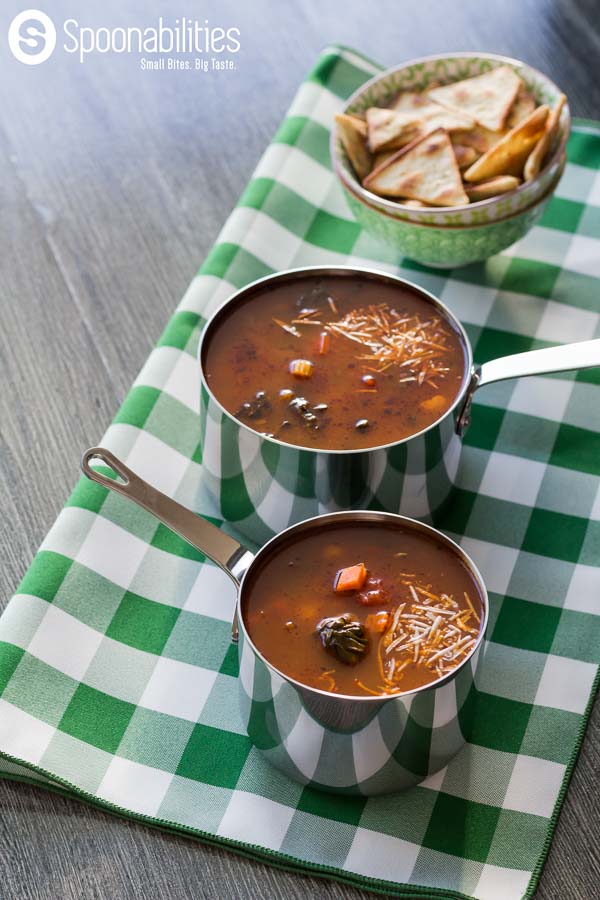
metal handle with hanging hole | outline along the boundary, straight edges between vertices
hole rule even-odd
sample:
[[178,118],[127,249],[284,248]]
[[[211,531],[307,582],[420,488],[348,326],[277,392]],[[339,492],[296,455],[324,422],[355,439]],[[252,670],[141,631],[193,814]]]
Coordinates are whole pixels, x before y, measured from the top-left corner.
[[495,359],[474,368],[463,405],[457,423],[457,432],[462,435],[470,422],[470,413],[473,396],[476,390],[490,383],[520,377],[583,369],[600,366],[600,339],[594,339],[525,352]]
[[[227,573],[238,586],[241,578],[253,559],[253,554],[233,538],[190,510],[150,485],[138,476],[110,451],[104,448],[96,447],[86,450],[82,457],[81,468],[87,478],[128,498],[157,518],[166,526],[207,556]],[[114,471],[118,478],[111,478],[93,468],[90,464],[92,460],[98,460]],[[232,639],[237,640],[237,614],[232,627]]]

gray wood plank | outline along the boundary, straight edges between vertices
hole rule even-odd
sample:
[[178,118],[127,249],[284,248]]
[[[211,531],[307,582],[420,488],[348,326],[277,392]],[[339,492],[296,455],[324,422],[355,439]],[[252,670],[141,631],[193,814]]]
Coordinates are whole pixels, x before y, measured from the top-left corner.
[[68,486],[73,484],[77,451],[87,440],[88,430],[100,429],[117,402],[117,393],[103,366],[101,354],[70,293],[48,243],[45,224],[27,198],[22,182],[14,172],[7,143],[0,133],[0,166],[3,172],[0,226],[0,301],[2,312],[0,332],[0,379],[4,389],[0,393],[0,501],[4,514],[0,520],[0,542],[3,549],[3,565],[0,570],[1,595],[7,600],[64,501]]
[[[547,72],[566,90],[575,115],[599,116],[600,85],[591,65],[600,52],[600,38],[594,0],[560,3],[541,0],[465,0],[452,5],[430,0],[411,5],[381,0],[376,5],[357,0],[296,0],[276,4],[268,0],[204,0],[201,12],[192,0],[169,6],[159,0],[106,0],[100,4],[54,0],[43,7],[57,22],[72,15],[89,25],[145,24],[162,16],[200,16],[238,26],[243,34],[238,73],[233,75],[142,73],[126,58],[96,57],[81,67],[57,56],[42,67],[24,67],[0,52],[0,167],[2,171],[0,237],[0,372],[5,388],[0,399],[0,539],[3,549],[0,600],[5,603],[75,481],[79,451],[99,438],[240,193],[308,68],[326,42],[347,43],[387,65],[421,54],[476,48],[517,56]],[[364,898],[368,894],[325,881],[285,873],[196,842],[165,835],[33,787],[4,782],[0,784],[0,867],[3,898],[228,898]],[[600,714],[596,708],[562,813],[538,897],[584,899],[598,894],[600,819],[595,781],[600,759]],[[24,4],[7,0],[0,15],[1,29]]]

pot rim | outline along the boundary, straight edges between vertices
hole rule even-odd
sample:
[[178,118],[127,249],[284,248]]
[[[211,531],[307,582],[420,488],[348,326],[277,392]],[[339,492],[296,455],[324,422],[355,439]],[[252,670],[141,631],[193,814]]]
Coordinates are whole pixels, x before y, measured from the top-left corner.
[[[395,513],[371,510],[344,510],[315,516],[289,526],[266,542],[256,553],[239,584],[236,607],[239,629],[257,657],[266,665],[269,670],[297,688],[331,700],[352,701],[381,704],[400,698],[405,699],[440,687],[452,681],[480,649],[484,641],[489,618],[489,597],[485,582],[478,568],[470,556],[457,542],[435,527],[419,520]],[[275,545],[284,542],[290,533],[311,530],[316,523],[327,524],[350,518],[353,522],[366,520],[389,523],[398,526],[404,525],[412,529],[423,532],[441,542],[459,557],[474,579],[480,591],[483,607],[481,626],[475,644],[469,654],[449,673],[414,690],[380,695],[351,695],[333,693],[306,684],[286,674],[271,663],[257,647],[250,637],[244,618],[244,613],[241,602],[245,584],[249,574],[259,560],[270,554]]]
[[[434,54],[415,58],[387,69],[375,75],[365,82],[345,101],[342,112],[347,113],[348,108],[365,92],[381,80],[405,69],[438,60],[477,58],[495,61],[519,69],[527,68],[549,84],[558,94],[562,93],[560,89],[550,77],[530,64],[518,59],[500,54],[472,51],[458,51],[453,53]],[[365,200],[373,199],[391,213],[399,207],[410,212],[416,212],[400,203],[377,195],[363,187],[357,179],[351,177],[340,163],[336,152],[337,130],[332,126],[330,136],[330,156],[334,172],[341,181],[352,188],[353,192],[363,195]],[[539,181],[542,176],[559,158],[561,154],[565,150],[571,127],[571,114],[567,98],[561,116],[565,123],[565,127],[552,155],[546,162],[532,182],[524,182],[512,191],[500,196],[505,198],[517,196],[535,181]],[[449,207],[429,206],[417,211],[424,214],[449,212],[454,213],[477,211],[491,207],[499,200],[497,196],[465,205]]]
[[[473,353],[470,341],[463,325],[453,312],[435,295],[421,286],[402,277],[373,268],[348,265],[311,265],[282,270],[257,279],[239,289],[225,300],[211,315],[204,326],[198,343],[197,358],[200,372],[201,388],[205,390],[221,412],[239,427],[256,436],[261,440],[288,449],[315,454],[340,455],[354,455],[389,449],[409,442],[424,435],[438,426],[457,409],[466,396],[474,369]],[[366,276],[374,280],[383,279],[413,290],[439,309],[456,329],[462,340],[465,353],[463,382],[451,406],[438,418],[425,428],[404,438],[364,448],[352,449],[327,449],[289,443],[259,432],[237,418],[222,405],[209,386],[204,372],[203,357],[204,349],[210,339],[206,337],[214,327],[216,320],[222,316],[230,305],[238,302],[262,285],[272,282],[291,280],[303,274],[327,276],[340,274]]]

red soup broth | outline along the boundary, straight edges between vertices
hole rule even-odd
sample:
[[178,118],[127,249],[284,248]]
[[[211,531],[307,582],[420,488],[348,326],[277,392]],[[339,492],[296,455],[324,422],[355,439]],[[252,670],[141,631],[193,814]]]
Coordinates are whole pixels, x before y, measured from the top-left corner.
[[341,523],[302,533],[272,552],[244,588],[243,618],[252,642],[270,664],[294,680],[327,692],[360,696],[410,692],[448,675],[470,654],[479,637],[484,617],[484,602],[477,580],[455,551],[433,535],[413,527],[371,523]]
[[254,430],[289,444],[328,450],[353,450],[385,445],[414,435],[440,419],[456,401],[465,379],[467,356],[462,335],[435,305],[415,289],[354,274],[350,276],[300,276],[256,288],[249,296],[229,305],[207,335],[202,362],[206,380],[215,397],[228,412]]

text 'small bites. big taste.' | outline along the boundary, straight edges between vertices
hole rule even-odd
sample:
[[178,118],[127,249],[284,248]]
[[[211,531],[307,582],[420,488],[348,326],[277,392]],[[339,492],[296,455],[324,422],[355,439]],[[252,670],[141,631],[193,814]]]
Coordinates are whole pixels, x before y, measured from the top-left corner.
[[408,523],[401,526],[381,523],[334,523],[296,536],[273,553],[249,582],[242,614],[252,641],[265,658],[283,674],[309,686],[337,695],[376,696],[414,691],[448,675],[471,655],[478,642],[484,619],[483,601],[478,583],[457,552],[430,533]]
[[208,336],[203,356],[204,373],[211,391],[226,410],[253,430],[289,444],[324,450],[356,450],[389,444],[414,435],[436,422],[454,404],[466,377],[466,353],[461,335],[439,308],[409,287],[374,281],[356,274],[351,277],[306,275],[260,289],[226,309]]

